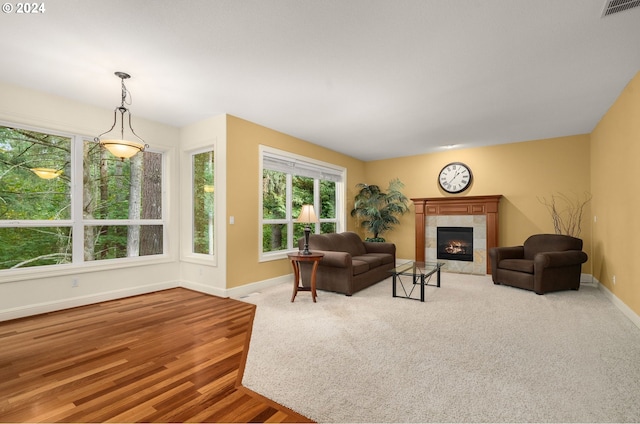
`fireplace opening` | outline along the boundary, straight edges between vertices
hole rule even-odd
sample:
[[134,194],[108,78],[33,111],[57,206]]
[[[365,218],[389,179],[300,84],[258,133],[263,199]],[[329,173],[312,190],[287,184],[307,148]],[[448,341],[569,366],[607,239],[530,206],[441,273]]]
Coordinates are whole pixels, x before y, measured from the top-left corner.
[[437,259],[442,259],[473,262],[473,227],[437,227]]

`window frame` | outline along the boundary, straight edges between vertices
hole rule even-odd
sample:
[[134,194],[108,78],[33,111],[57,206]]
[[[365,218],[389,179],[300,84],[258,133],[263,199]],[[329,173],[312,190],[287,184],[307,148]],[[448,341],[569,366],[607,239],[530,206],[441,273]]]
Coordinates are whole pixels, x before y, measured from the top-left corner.
[[[218,246],[219,221],[217,193],[218,191],[217,183],[220,181],[217,151],[215,143],[209,145],[189,150],[184,152],[187,158],[184,162],[188,169],[189,187],[189,192],[188,199],[186,200],[189,213],[188,227],[182,226],[183,229],[189,229],[188,237],[182,238],[183,241],[188,240],[188,250],[181,248],[181,260],[194,263],[217,266],[218,254],[219,249]],[[195,188],[194,183],[194,155],[213,151],[213,162],[214,172],[213,176],[214,182],[214,196],[213,203],[214,207],[213,240],[213,254],[207,254],[197,253],[193,251],[194,239],[194,228],[195,224],[194,215],[194,207],[193,196]]]
[[[58,220],[0,220],[0,228],[66,227],[71,229],[72,235],[72,256],[71,263],[19,268],[0,269],[0,282],[25,280],[34,278],[41,274],[48,276],[64,275],[87,269],[95,270],[110,269],[121,267],[138,266],[152,262],[165,262],[169,256],[169,230],[167,220],[169,203],[167,190],[168,174],[168,150],[147,148],[147,150],[162,155],[162,174],[161,178],[162,214],[161,219],[85,219],[83,215],[83,173],[84,169],[83,152],[85,142],[95,142],[93,137],[76,133],[56,130],[4,121],[0,120],[0,126],[37,132],[49,135],[71,138],[70,160],[71,164],[70,179],[70,219]],[[161,225],[163,234],[163,254],[136,256],[88,261],[84,261],[84,227],[96,225],[116,226],[145,225]]]
[[[263,219],[263,179],[265,167],[264,163],[265,157],[277,157],[294,162],[305,164],[320,169],[324,169],[333,175],[339,175],[340,181],[335,181],[335,219],[320,218],[320,178],[314,178],[314,208],[320,221],[312,226],[312,231],[315,235],[320,233],[321,224],[326,222],[335,223],[336,232],[342,232],[346,227],[345,205],[347,172],[346,168],[333,164],[263,145],[259,145],[259,168],[258,187],[259,209],[258,214],[259,218],[258,227],[258,252],[259,262],[278,260],[286,258],[288,253],[299,251],[293,239],[294,231],[293,226],[297,217],[292,217],[292,187],[293,173],[286,173],[286,193],[287,201],[285,218],[273,219]],[[263,246],[264,226],[270,224],[287,224],[287,249],[264,253]]]

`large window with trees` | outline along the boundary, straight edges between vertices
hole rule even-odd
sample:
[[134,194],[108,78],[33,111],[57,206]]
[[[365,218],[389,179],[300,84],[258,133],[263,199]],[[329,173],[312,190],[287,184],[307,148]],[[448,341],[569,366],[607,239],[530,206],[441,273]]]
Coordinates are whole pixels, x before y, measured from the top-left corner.
[[344,218],[341,213],[344,187],[343,183],[345,170],[340,167],[263,146],[261,150],[262,179],[261,184],[261,217],[260,230],[262,243],[261,252],[263,259],[280,258],[285,252],[297,249],[298,238],[303,237],[305,224],[296,222],[303,204],[313,205],[320,222],[312,226],[312,231],[316,233],[328,233],[342,231]]
[[51,265],[78,264],[85,262],[162,254],[164,250],[163,194],[163,153],[147,151],[124,161],[114,157],[95,142],[76,135],[5,125],[0,125],[0,238],[4,247],[0,250],[0,271]]

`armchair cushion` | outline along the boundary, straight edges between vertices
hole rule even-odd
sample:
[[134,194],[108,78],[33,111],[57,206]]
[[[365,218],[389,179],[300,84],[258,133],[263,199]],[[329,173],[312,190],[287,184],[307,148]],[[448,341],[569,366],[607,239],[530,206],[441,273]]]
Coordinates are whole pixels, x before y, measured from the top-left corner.
[[531,274],[535,273],[534,272],[534,262],[530,260],[522,259],[505,259],[499,262],[501,268],[519,272],[523,272]]

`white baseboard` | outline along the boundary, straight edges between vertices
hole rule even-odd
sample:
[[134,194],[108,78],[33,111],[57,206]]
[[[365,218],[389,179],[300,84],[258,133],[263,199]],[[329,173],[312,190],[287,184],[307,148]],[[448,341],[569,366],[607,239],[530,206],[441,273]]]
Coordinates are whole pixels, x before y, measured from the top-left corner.
[[148,285],[129,288],[88,295],[24,306],[0,311],[0,321],[4,321],[66,309],[107,301],[127,297],[178,287],[179,282],[168,282],[156,283]]
[[186,281],[181,281],[178,287],[181,287],[202,293],[203,293],[220,297],[228,297],[227,290],[215,287],[213,287],[194,282]]
[[179,286],[203,293],[223,297],[228,297],[238,299],[267,288],[280,284],[293,281],[293,274],[290,274],[270,279],[260,281],[228,289],[224,289],[207,286],[197,283],[183,281]]
[[182,287],[203,293],[223,297],[229,297],[237,299],[276,285],[293,281],[293,274],[282,276],[245,285],[229,289],[222,289],[187,281],[171,281],[146,285],[76,297],[48,302],[33,304],[0,311],[0,322],[72,308],[112,300],[179,287]]
[[227,290],[228,296],[235,299],[239,299],[243,297],[248,296],[261,290],[281,284],[286,283],[290,283],[293,291],[293,281],[294,277],[292,273],[287,275],[281,276],[270,279],[264,280],[254,283],[232,288]]
[[640,316],[637,314],[623,302],[613,293],[605,286],[601,284],[598,280],[594,278],[595,283],[596,282],[597,286],[614,305],[628,318],[640,329]]

